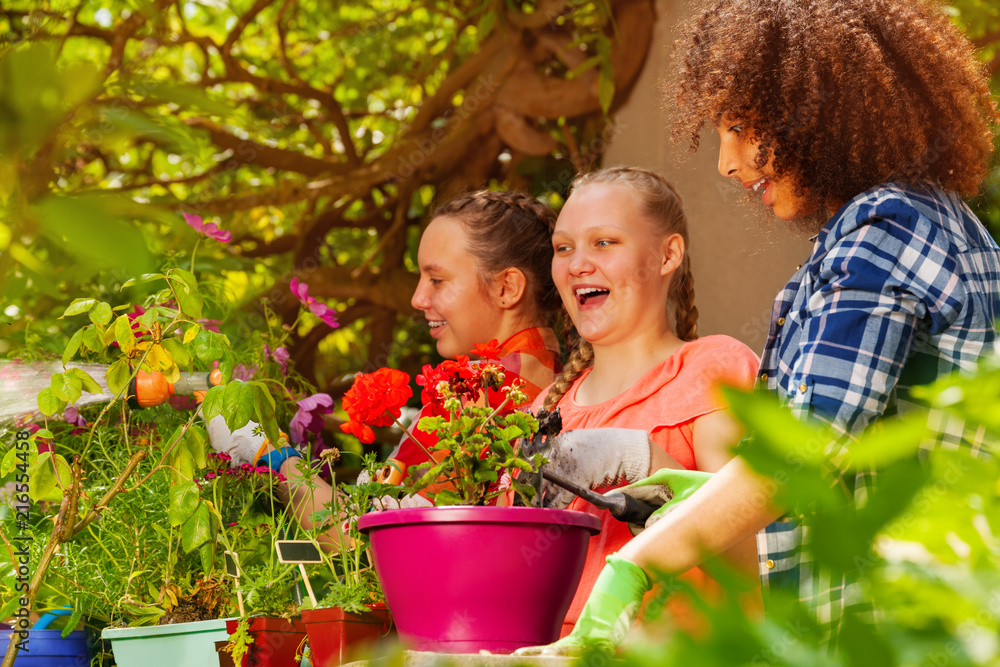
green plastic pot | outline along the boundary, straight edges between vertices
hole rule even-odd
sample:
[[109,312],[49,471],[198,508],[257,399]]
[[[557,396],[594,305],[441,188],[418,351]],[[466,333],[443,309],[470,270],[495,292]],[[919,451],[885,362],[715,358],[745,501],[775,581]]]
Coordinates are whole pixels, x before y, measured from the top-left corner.
[[219,661],[213,642],[228,640],[229,634],[226,629],[227,618],[158,626],[127,628],[107,628],[102,633],[102,638],[111,642],[113,654],[118,667],[176,667],[180,665],[187,667],[218,667]]

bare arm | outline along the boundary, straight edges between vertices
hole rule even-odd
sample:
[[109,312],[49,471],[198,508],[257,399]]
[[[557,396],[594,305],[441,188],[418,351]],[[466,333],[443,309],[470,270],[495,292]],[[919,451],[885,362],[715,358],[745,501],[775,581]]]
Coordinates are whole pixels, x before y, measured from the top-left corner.
[[[313,513],[324,509],[332,500],[333,488],[326,482],[314,474],[307,472],[308,464],[303,458],[291,457],[282,462],[280,473],[285,476],[286,481],[279,484],[278,495],[281,500],[289,509],[300,525],[308,531],[316,526],[312,518]],[[319,536],[317,540],[324,552],[330,552],[339,548],[343,537],[339,527],[341,518],[333,517],[334,525],[324,534]],[[311,481],[307,482],[311,476]]]
[[697,566],[712,555],[726,552],[749,540],[753,541],[756,532],[781,516],[784,512],[773,504],[774,483],[753,473],[741,459],[733,459],[723,467],[693,495],[673,511],[625,545],[619,553],[621,557],[634,562],[648,572],[660,570],[670,574],[679,574]]

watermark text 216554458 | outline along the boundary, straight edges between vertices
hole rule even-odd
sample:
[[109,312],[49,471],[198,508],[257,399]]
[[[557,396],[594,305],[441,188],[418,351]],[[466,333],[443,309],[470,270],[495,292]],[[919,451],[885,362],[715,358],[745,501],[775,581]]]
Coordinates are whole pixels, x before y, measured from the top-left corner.
[[18,431],[15,437],[15,454],[16,460],[14,486],[11,507],[16,513],[14,518],[18,533],[13,539],[15,543],[14,553],[16,573],[15,591],[20,597],[20,603],[13,615],[12,625],[13,629],[12,638],[18,645],[18,650],[27,650],[28,631],[30,610],[27,596],[30,578],[30,557],[29,546],[30,536],[27,532],[30,515],[30,491],[28,471],[30,432],[26,430]]

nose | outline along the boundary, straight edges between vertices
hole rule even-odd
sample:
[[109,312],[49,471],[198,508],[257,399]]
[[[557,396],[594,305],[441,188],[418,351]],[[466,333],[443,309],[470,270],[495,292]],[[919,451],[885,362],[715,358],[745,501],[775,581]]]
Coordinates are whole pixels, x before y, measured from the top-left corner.
[[572,254],[569,261],[568,267],[570,274],[575,276],[588,274],[593,271],[593,264],[589,257],[588,253],[581,249],[577,249]]
[[721,133],[718,166],[718,170],[721,175],[728,178],[736,176],[738,167],[738,157],[734,137],[728,136],[731,133]]
[[428,294],[427,283],[425,279],[422,276],[411,298],[411,306],[415,309],[425,311],[430,308],[430,302]]

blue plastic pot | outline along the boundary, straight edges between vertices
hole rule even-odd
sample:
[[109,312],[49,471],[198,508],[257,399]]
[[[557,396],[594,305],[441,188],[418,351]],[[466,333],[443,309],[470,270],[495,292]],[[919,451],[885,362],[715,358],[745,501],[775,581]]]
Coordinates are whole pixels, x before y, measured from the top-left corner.
[[[86,646],[85,632],[81,631],[73,631],[66,638],[62,638],[60,630],[30,629],[26,647],[27,651],[21,649],[14,663],[15,667],[89,667],[90,659]],[[7,650],[13,630],[0,630],[0,657]]]

